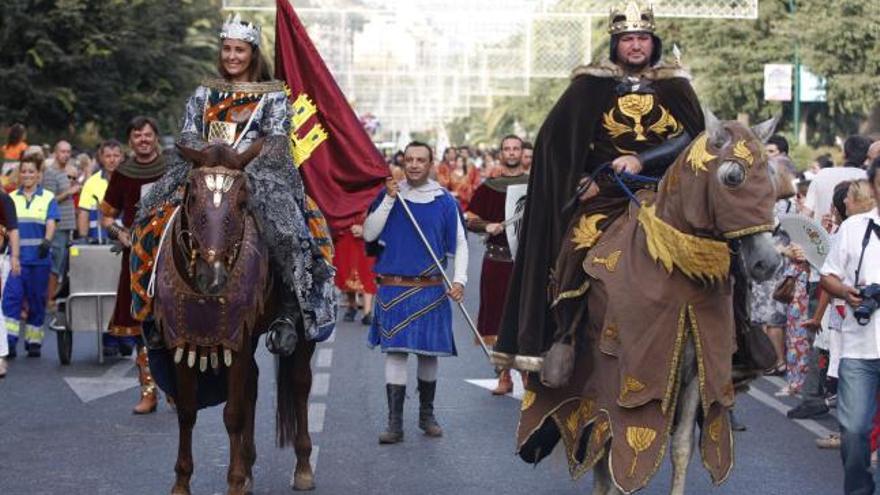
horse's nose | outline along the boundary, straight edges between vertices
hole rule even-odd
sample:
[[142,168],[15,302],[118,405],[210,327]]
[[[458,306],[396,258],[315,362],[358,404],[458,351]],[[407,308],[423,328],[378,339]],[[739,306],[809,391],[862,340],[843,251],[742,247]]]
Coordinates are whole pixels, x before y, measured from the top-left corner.
[[751,271],[751,277],[757,281],[765,281],[772,277],[778,268],[779,264],[781,260],[778,255],[770,257],[762,257],[758,259],[753,263],[750,271]]

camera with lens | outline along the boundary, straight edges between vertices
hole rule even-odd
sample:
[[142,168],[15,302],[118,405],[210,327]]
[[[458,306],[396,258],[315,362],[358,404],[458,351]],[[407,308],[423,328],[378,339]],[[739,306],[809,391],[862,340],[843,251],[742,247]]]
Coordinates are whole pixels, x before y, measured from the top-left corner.
[[856,307],[853,313],[858,323],[863,326],[868,324],[873,314],[880,306],[880,284],[871,284],[859,290],[859,296],[863,301]]

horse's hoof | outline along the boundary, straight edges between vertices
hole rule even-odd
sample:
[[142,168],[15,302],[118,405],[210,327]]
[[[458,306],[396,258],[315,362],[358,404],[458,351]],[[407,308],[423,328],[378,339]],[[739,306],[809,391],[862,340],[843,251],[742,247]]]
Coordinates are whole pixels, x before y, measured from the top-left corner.
[[191,493],[188,487],[175,485],[172,489],[170,493],[172,495],[191,495]]
[[291,487],[295,491],[310,491],[315,489],[314,476],[310,473],[295,473],[293,483]]

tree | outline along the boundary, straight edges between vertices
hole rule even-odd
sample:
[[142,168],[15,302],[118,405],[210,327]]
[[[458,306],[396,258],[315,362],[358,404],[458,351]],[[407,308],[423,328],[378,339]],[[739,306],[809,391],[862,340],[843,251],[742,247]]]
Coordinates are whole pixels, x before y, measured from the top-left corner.
[[[854,115],[865,116],[873,110],[876,114],[880,114],[880,32],[880,11],[876,0],[837,0],[833,2],[797,1],[797,11],[791,34],[799,40],[804,62],[817,73],[826,77],[828,81],[828,98],[830,114],[837,119],[846,119]],[[872,131],[880,132],[880,122],[875,122]]]
[[20,121],[52,134],[72,136],[89,124],[97,125],[101,135],[121,137],[128,119],[140,114],[158,117],[165,133],[176,128],[185,97],[197,85],[200,78],[211,73],[216,60],[216,34],[221,21],[218,0],[5,0],[0,16],[0,113],[5,121]]
[[780,113],[782,109],[780,103],[765,103],[763,92],[763,66],[769,63],[791,63],[794,57],[795,41],[780,34],[790,20],[784,2],[777,0],[762,0],[759,4],[759,19],[753,20],[675,19],[665,22],[661,21],[659,30],[667,50],[667,58],[673,45],[678,45],[683,53],[683,63],[693,74],[695,88],[702,102],[721,118],[732,119],[746,113],[752,119],[762,119]]

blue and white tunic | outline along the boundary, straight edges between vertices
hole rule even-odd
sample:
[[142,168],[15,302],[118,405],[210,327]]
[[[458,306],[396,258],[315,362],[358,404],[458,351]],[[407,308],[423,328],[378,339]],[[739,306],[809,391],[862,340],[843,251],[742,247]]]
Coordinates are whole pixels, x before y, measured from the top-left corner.
[[[434,356],[452,356],[457,354],[452,329],[452,312],[445,285],[423,287],[379,286],[373,320],[368,339],[369,347],[380,346],[383,352],[402,352]],[[383,247],[374,268],[376,275],[411,277],[441,275],[398,199],[387,197],[383,191],[372,205],[364,227],[364,238],[369,242],[376,241]],[[455,283],[467,284],[467,246],[460,210],[454,197],[433,180],[414,189],[406,183],[401,183],[401,191],[433,250],[445,268],[449,255],[455,258]]]

